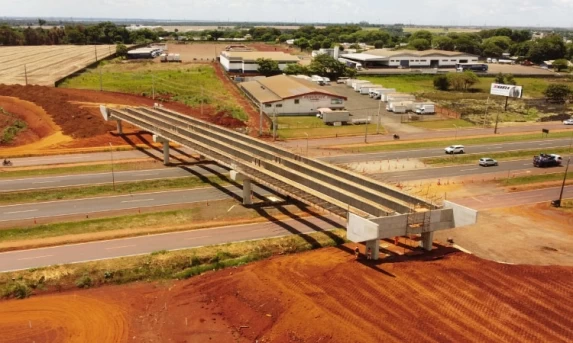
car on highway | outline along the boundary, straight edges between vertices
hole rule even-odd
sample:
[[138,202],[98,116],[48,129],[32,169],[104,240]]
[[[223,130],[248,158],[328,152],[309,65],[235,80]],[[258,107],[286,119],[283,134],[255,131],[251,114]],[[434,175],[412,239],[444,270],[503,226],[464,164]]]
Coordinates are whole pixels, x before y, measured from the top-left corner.
[[488,167],[489,166],[498,166],[498,162],[495,160],[491,158],[480,158],[479,163],[480,166]]
[[448,154],[463,154],[465,153],[465,149],[463,145],[453,145],[446,148],[445,149],[445,153]]
[[564,121],[563,122],[564,125],[573,125],[573,118],[569,119],[568,119]]

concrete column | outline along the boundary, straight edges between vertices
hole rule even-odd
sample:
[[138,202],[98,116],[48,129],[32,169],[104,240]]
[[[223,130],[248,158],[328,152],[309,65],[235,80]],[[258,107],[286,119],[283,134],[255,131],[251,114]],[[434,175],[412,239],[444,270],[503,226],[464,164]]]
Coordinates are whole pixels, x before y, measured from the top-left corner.
[[164,161],[164,165],[168,165],[169,163],[169,141],[165,140],[163,142],[163,147]]
[[252,205],[252,203],[251,193],[252,195],[251,179],[245,178],[243,180],[243,205]]
[[422,242],[422,246],[426,251],[430,251],[432,250],[433,238],[434,233],[433,231],[431,232],[425,232],[421,234]]
[[122,122],[121,120],[117,120],[117,130],[118,134],[122,135],[123,133],[122,126]]
[[372,260],[378,260],[379,258],[379,250],[380,240],[378,239],[374,240],[366,241],[365,244],[365,249],[366,247],[365,254],[366,258],[367,257],[367,253],[369,247],[370,248],[372,253]]
[[205,156],[200,154],[199,157],[199,161],[203,161],[207,159],[206,158]]

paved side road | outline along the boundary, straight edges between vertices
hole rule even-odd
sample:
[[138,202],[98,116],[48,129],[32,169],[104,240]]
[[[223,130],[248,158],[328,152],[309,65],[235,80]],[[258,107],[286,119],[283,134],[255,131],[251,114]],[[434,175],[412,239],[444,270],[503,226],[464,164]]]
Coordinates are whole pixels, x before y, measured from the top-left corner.
[[0,272],[19,270],[54,265],[107,259],[145,254],[161,250],[174,250],[250,240],[256,240],[260,239],[329,230],[346,226],[341,220],[333,217],[307,217],[275,222],[269,222],[228,227],[223,227],[162,234],[95,242],[0,253]]
[[[550,201],[559,199],[560,187],[555,187],[536,190],[519,192],[514,192],[503,194],[489,195],[451,200],[454,202],[476,210],[484,210],[498,208],[510,207],[543,202],[550,202]],[[569,186],[564,189],[563,198],[573,198],[573,186]]]

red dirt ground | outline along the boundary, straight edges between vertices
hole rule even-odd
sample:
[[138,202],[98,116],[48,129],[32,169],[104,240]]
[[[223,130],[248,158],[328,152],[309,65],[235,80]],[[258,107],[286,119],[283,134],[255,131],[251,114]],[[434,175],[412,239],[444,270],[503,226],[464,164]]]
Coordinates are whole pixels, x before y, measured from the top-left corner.
[[[98,301],[109,306],[109,318],[97,321],[102,335],[121,337],[126,330],[129,341],[152,342],[430,342],[571,342],[573,338],[573,300],[570,293],[573,288],[573,268],[499,264],[441,247],[429,254],[377,263],[355,262],[351,252],[352,245],[269,259],[240,267],[209,273],[184,281],[161,283],[141,283],[124,286],[113,286],[55,296],[43,296],[21,301],[4,301],[0,307],[0,327],[3,339],[9,342],[21,342],[28,337],[40,337],[40,330],[49,333],[51,329],[67,333],[70,340],[52,339],[51,342],[71,341],[87,330],[98,313],[87,310],[83,303]],[[42,326],[29,328],[27,319],[40,311],[43,316]],[[76,313],[82,313],[83,321],[66,321]],[[66,303],[65,312],[55,306],[56,301]],[[74,308],[74,293],[81,299]]]
[[[56,88],[37,86],[12,86],[0,85],[0,95],[12,97],[28,101],[44,109],[61,129],[63,133],[74,138],[73,142],[61,146],[71,148],[105,146],[110,142],[119,145],[125,145],[125,141],[122,137],[110,135],[109,132],[115,130],[115,123],[105,123],[99,111],[99,104],[113,104],[133,106],[153,106],[154,100],[145,97],[113,92],[102,92],[86,90]],[[198,109],[191,108],[179,103],[170,101],[163,103],[166,108],[210,122],[231,128],[243,127],[244,123],[221,112],[215,112],[213,108],[205,106],[203,117]],[[126,131],[137,133],[131,137],[133,144],[143,144],[151,141],[150,137],[140,134],[137,129],[126,125]],[[24,144],[31,140],[23,140]]]
[[9,125],[12,125],[15,118],[22,120],[27,123],[27,128],[19,133],[16,137],[10,144],[5,144],[8,146],[15,146],[27,144],[48,136],[59,130],[59,127],[55,124],[51,118],[42,108],[31,102],[26,101],[11,97],[0,96],[0,106],[3,110],[11,115],[16,116],[14,118],[0,114],[0,132]]

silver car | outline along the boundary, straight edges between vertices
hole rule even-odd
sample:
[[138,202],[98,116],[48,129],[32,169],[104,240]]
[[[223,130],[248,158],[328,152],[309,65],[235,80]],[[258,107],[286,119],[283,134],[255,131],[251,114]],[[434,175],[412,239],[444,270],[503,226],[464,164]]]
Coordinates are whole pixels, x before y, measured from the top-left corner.
[[572,119],[568,119],[564,121],[563,122],[564,125],[573,125],[573,117]]
[[479,163],[480,166],[488,167],[489,166],[498,166],[498,162],[495,160],[491,158],[480,158]]
[[444,149],[446,154],[463,154],[465,153],[465,149],[463,145],[453,145]]

